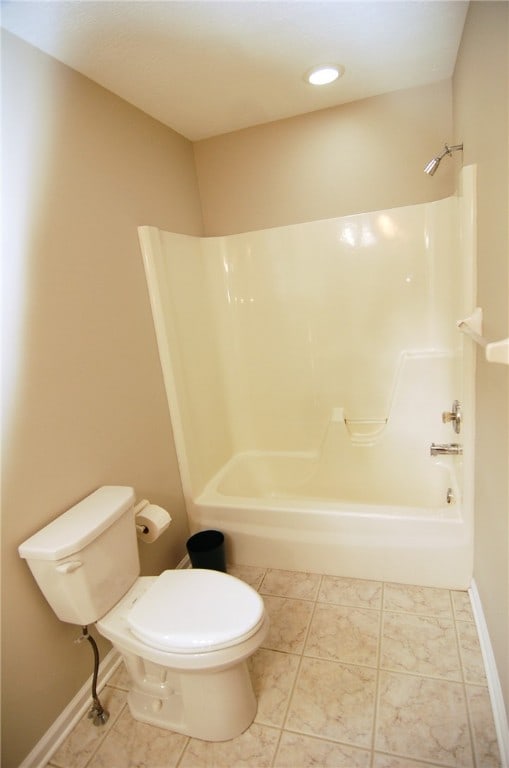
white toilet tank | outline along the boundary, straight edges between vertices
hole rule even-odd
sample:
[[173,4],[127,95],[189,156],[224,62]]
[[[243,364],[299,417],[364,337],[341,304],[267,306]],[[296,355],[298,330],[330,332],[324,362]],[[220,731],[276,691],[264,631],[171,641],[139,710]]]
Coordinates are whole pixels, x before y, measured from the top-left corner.
[[121,486],[103,486],[54,520],[19,546],[18,552],[27,562],[40,588],[59,619],[83,626],[93,623],[106,614],[130,588],[140,573],[140,567],[134,513],[135,494],[133,488]]

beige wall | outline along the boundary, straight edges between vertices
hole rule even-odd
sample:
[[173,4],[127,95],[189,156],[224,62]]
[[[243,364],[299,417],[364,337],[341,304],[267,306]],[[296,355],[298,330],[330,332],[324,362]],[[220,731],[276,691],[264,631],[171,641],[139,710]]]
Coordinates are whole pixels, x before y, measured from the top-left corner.
[[444,81],[432,85],[400,91],[366,99],[341,106],[200,141],[194,144],[206,235],[230,234],[424,202],[448,196],[453,190],[453,170],[457,160],[444,162],[439,173],[431,179],[422,172],[425,163],[441,149],[445,141],[451,141],[452,127],[451,81]]
[[[484,334],[491,341],[509,336],[508,141],[508,36],[508,2],[471,2],[467,17],[453,81],[455,138],[463,140],[465,162],[478,164],[478,303],[484,311]],[[474,576],[479,590],[504,693],[506,710],[509,714],[509,373],[507,366],[487,363],[480,349],[477,356],[476,431],[476,488],[475,555]]]
[[17,766],[93,672],[90,647],[72,643],[78,628],[60,623],[44,601],[25,563],[17,557],[17,546],[40,527],[102,484],[132,484],[138,494],[171,509],[174,523],[160,541],[150,547],[142,544],[144,573],[155,573],[176,563],[184,555],[187,525],[137,233],[137,225],[155,223],[169,230],[200,235],[202,227],[191,143],[90,81],[10,35],[2,33],[4,225],[3,379],[2,560],[3,768]]

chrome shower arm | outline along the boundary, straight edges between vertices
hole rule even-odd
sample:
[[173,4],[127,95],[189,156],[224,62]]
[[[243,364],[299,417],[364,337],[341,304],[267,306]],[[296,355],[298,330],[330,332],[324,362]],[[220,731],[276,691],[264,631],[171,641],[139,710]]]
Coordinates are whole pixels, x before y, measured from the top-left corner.
[[459,144],[450,146],[446,144],[445,143],[444,149],[440,156],[441,160],[446,154],[451,155],[453,151],[458,151],[463,150],[463,144]]
[[444,145],[444,148],[441,153],[432,158],[426,165],[424,169],[425,173],[432,176],[436,171],[441,161],[446,155],[451,156],[454,151],[463,150],[463,143],[455,145],[450,146],[447,144]]

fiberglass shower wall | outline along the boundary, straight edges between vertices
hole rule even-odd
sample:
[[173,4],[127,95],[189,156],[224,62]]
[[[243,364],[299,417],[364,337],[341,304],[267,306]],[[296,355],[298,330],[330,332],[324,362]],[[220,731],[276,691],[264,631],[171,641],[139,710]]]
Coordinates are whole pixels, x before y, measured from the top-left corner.
[[[429,440],[451,439],[441,422],[441,412],[450,408],[453,398],[461,398],[461,338],[455,322],[472,309],[465,305],[459,242],[458,199],[453,197],[435,202],[217,238],[192,238],[143,227],[140,231],[152,300],[161,307],[158,336],[186,497],[195,498],[217,471],[235,454],[251,451],[320,454],[331,422],[345,421],[352,439],[366,447],[383,435],[395,406],[399,381],[408,361],[420,360],[410,378],[418,396],[430,404],[424,426],[413,413],[401,430],[402,450],[406,440],[417,441],[429,453]],[[436,413],[436,427],[429,426],[429,413]],[[442,360],[438,377],[435,361]],[[152,256],[146,256],[149,240]]]
[[205,243],[212,259],[220,260],[223,274],[223,297],[218,309],[220,344],[234,451],[317,451],[331,419],[345,418],[355,431],[380,430],[389,417],[402,355],[405,351],[452,350],[458,341],[455,331],[455,297],[451,287],[456,249],[454,241],[455,199],[428,205],[410,207],[239,235]]

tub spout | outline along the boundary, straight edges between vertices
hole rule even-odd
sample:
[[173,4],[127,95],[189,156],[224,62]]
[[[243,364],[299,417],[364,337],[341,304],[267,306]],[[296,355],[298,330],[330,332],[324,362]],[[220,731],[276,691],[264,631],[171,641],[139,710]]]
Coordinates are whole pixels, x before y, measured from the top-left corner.
[[440,444],[432,443],[430,448],[430,452],[431,456],[444,455],[462,455],[463,451],[462,445],[455,443],[444,444]]

